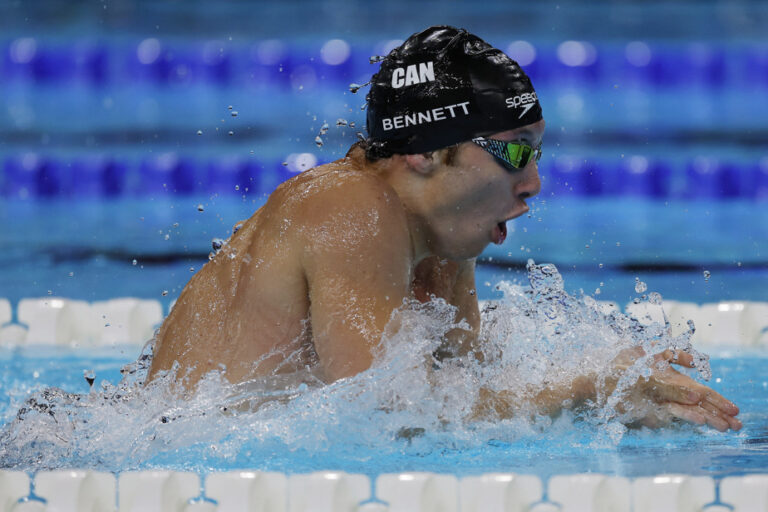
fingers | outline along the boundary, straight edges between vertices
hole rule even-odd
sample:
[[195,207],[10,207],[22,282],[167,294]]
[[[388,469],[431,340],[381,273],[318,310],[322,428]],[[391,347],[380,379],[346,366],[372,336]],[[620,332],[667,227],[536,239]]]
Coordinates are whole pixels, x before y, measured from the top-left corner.
[[673,402],[685,405],[699,405],[706,396],[691,389],[687,386],[674,383],[669,383],[661,379],[652,377],[648,382],[648,392],[655,402]]
[[647,384],[646,392],[656,402],[666,406],[667,410],[677,417],[696,424],[706,424],[720,431],[732,430],[737,431],[742,428],[742,423],[735,417],[739,412],[739,408],[734,404],[715,391],[672,369],[668,370],[662,374],[657,374],[650,378]]
[[736,418],[717,407],[705,399],[699,406],[707,414],[712,417],[716,417],[728,424],[727,428],[737,431],[741,429],[742,423]]
[[678,402],[683,404],[706,403],[730,416],[736,416],[739,412],[739,408],[733,403],[712,389],[670,368],[664,372],[660,372],[651,377],[648,382],[654,395],[662,399]]
[[672,364],[675,364],[689,368],[694,368],[694,359],[692,355],[682,350],[671,349],[667,349],[659,354],[655,354],[655,360],[665,360]]
[[739,408],[735,404],[728,400],[718,393],[700,384],[699,385],[706,390],[704,402],[710,404],[720,410],[731,416],[739,415]]
[[705,414],[702,413],[697,406],[687,406],[675,403],[671,403],[666,406],[669,413],[676,417],[698,425],[704,425],[707,420]]
[[[683,420],[700,425],[706,424],[711,427],[721,432],[724,432],[731,428],[731,423],[724,417],[714,412],[706,410],[700,406],[691,406],[672,403],[667,405],[667,411],[674,416]],[[741,426],[739,421],[738,428],[734,428],[736,431]]]

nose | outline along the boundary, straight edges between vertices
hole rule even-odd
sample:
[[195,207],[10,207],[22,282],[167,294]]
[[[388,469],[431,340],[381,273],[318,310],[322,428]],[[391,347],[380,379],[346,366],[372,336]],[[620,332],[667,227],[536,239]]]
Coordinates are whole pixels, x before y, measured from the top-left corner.
[[515,184],[513,192],[517,198],[524,202],[527,199],[535,196],[540,192],[541,186],[541,182],[538,170],[537,162],[533,161],[524,170],[520,180]]

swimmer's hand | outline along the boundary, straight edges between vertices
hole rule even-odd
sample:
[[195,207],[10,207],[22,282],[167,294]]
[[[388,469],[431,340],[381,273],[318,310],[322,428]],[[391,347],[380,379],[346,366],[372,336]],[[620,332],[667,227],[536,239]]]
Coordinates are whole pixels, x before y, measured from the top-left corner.
[[[655,428],[662,427],[677,419],[700,425],[706,424],[720,431],[732,430],[737,431],[742,427],[742,423],[736,418],[740,408],[710,388],[675,370],[670,364],[675,364],[690,368],[694,367],[693,357],[689,354],[681,351],[666,350],[654,356],[653,372],[649,378],[640,378],[628,391],[623,403],[619,408],[635,417],[633,424]],[[645,355],[642,348],[636,347],[622,351],[614,361],[615,367],[620,371],[625,370],[632,366],[637,359]]]

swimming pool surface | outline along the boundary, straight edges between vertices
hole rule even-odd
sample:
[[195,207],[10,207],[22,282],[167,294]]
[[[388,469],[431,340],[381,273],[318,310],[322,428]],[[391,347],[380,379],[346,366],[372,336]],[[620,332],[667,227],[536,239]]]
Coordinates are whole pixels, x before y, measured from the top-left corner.
[[[768,362],[766,353],[744,350],[719,351],[712,360],[713,388],[739,405],[744,428],[739,433],[723,433],[683,424],[659,431],[631,430],[615,444],[606,431],[572,417],[525,427],[505,422],[496,432],[480,428],[476,438],[456,438],[436,432],[408,440],[399,438],[389,425],[380,431],[378,440],[364,437],[375,427],[376,418],[360,418],[356,424],[338,424],[336,418],[324,416],[324,410],[307,410],[305,418],[296,418],[308,432],[296,438],[265,435],[263,428],[253,424],[254,442],[229,445],[226,434],[207,441],[187,430],[180,430],[183,441],[142,444],[165,426],[160,418],[126,432],[120,439],[120,445],[95,457],[92,451],[76,445],[66,447],[58,467],[80,467],[107,470],[126,470],[158,467],[202,472],[245,468],[297,473],[331,469],[372,475],[408,471],[446,472],[460,476],[494,472],[514,472],[548,477],[555,474],[591,472],[632,477],[671,472],[718,477],[763,472],[768,465],[768,414],[764,406],[768,397],[768,383],[762,370]],[[102,380],[118,382],[121,366],[135,359],[137,347],[117,347],[86,352],[48,347],[0,351],[0,386],[4,391],[0,405],[0,417],[5,424],[13,419],[20,401],[31,391],[54,385],[70,392],[86,393],[90,390],[83,371],[95,373],[97,391]],[[51,461],[18,460],[18,454],[4,454],[2,465],[35,471],[51,465]],[[108,434],[98,427],[90,433],[95,441]],[[57,443],[41,434],[38,443]],[[72,429],[88,429],[93,427],[72,423]],[[202,430],[210,426],[204,418],[199,418]],[[230,428],[249,428],[233,421]],[[227,418],[218,419],[226,429]],[[74,437],[81,444],[85,438]]]

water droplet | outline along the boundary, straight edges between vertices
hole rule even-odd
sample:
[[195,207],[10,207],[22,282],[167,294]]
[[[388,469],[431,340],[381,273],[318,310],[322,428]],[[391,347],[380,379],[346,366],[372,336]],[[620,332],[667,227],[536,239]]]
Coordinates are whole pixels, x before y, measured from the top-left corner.
[[362,86],[362,85],[354,83],[352,83],[349,85],[349,89],[352,94],[357,93],[358,91]]
[[345,126],[348,124],[346,120],[341,118],[338,118],[336,122],[336,126]]
[[200,212],[203,212],[204,210],[204,206],[202,204],[198,204],[197,206],[197,210]]
[[201,130],[197,130],[197,132],[196,132],[198,136],[202,135],[203,133],[203,131]]
[[164,237],[164,238],[166,241],[169,240],[170,236],[169,234],[165,234]]
[[228,135],[232,136],[234,135],[234,131],[230,130],[228,133]]
[[190,267],[189,270],[189,272],[193,272],[195,271],[195,267]]
[[235,185],[235,190],[238,191],[240,190],[240,186],[239,185]]
[[348,123],[350,128],[354,128],[356,125],[357,124],[353,121]]
[[242,227],[243,225],[242,221],[241,223],[236,224],[233,229],[233,234],[237,233]]
[[209,261],[213,260],[215,256],[215,253],[214,252],[210,252],[208,256]]
[[169,292],[167,290],[163,290],[162,292],[162,296],[167,296]]
[[705,280],[709,280],[711,276],[711,272],[707,270],[704,270],[703,275]]
[[83,374],[86,381],[89,385],[91,387],[93,386],[95,379],[95,372],[92,370],[84,370]]
[[172,225],[173,228],[177,228],[179,227],[179,223],[177,222]]
[[648,297],[649,302],[652,304],[657,305],[661,305],[663,301],[662,299],[662,295],[656,292],[651,292]]
[[228,108],[228,110],[231,110],[229,111],[233,110],[233,106],[231,105],[229,105]]
[[640,281],[640,279],[636,277],[635,280],[636,280],[635,291],[638,293],[643,293],[647,290],[647,286],[645,282]]
[[231,114],[232,117],[237,117],[238,115],[238,111],[232,111]]
[[282,162],[282,166],[288,166],[288,162]]
[[603,263],[599,263],[599,268],[603,268],[604,266],[604,264]]
[[214,251],[217,252],[221,249],[225,242],[223,239],[219,238],[213,238],[211,243]]
[[328,123],[325,123],[321,126],[320,131],[320,135],[325,135],[327,132],[329,128],[329,127]]
[[616,242],[616,246],[619,247],[621,246],[621,243],[620,242]]
[[68,276],[71,277],[75,276],[74,275],[74,272],[69,272]]
[[52,295],[53,294],[52,290],[48,290],[48,295]]
[[385,59],[385,56],[375,55],[369,57],[369,63],[372,64],[380,62]]
[[742,266],[742,262],[740,260],[738,263],[737,261],[737,266],[740,267]]
[[599,295],[601,294],[601,290],[600,288],[596,288],[595,292],[594,293],[595,295]]
[[318,135],[315,139],[315,143],[319,148],[323,146],[324,143],[323,142],[322,138],[319,136]]

